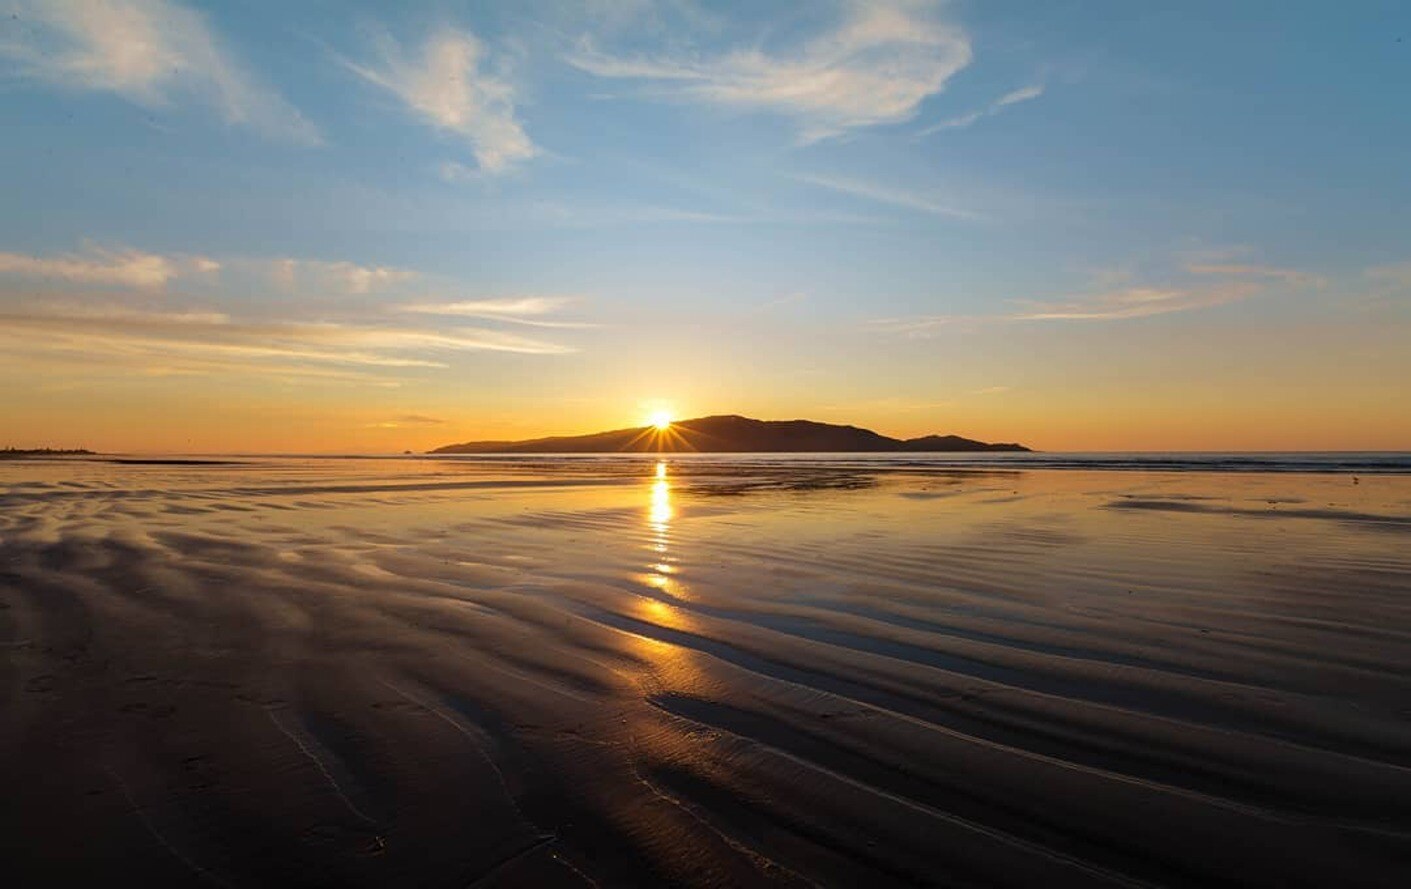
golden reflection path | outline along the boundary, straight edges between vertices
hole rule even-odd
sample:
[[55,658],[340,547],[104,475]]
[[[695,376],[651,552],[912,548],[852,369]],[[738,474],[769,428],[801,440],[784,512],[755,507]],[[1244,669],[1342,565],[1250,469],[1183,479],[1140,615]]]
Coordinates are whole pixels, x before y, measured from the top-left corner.
[[[671,551],[673,521],[678,517],[672,501],[672,489],[667,460],[657,460],[650,476],[646,514],[648,558],[645,571],[637,578],[659,594],[643,594],[630,605],[630,614],[637,619],[653,625],[684,632],[698,631],[690,614],[674,603],[691,599],[689,591],[681,581],[676,558]],[[701,686],[702,674],[697,662],[698,654],[688,647],[647,635],[633,634],[634,648],[649,665],[642,677],[647,694],[655,694],[670,690],[689,694]]]
[[667,466],[665,461],[657,461],[651,490],[650,505],[648,515],[648,523],[653,535],[653,547],[659,553],[665,554],[669,538],[670,523],[674,515],[671,500],[670,483],[667,476]]
[[655,465],[650,488],[650,498],[647,513],[647,522],[649,533],[647,546],[651,553],[648,569],[642,579],[649,585],[676,599],[690,598],[678,577],[677,559],[670,551],[672,523],[675,517],[667,462],[659,459]]

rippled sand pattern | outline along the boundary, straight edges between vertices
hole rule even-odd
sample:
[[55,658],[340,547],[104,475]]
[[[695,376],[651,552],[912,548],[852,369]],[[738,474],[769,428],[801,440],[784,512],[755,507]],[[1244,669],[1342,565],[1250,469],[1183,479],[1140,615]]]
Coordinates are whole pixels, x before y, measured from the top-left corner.
[[17,886],[86,880],[229,885],[1105,885],[1406,886],[1411,864],[1411,477],[1395,476],[997,471],[643,461],[492,463],[410,460],[263,460],[231,465],[126,465],[61,461],[0,464],[0,850]]

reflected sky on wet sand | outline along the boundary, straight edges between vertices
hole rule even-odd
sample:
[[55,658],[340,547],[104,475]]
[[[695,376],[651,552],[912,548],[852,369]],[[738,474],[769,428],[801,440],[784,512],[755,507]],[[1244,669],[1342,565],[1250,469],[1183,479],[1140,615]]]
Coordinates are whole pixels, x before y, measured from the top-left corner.
[[692,883],[923,881],[942,873],[980,875],[995,882],[1204,882],[1240,871],[1272,884],[1383,884],[1406,854],[1410,701],[1411,476],[1034,471],[663,460],[494,462],[258,459],[232,465],[0,464],[0,642],[3,646],[5,826],[16,866],[81,878],[117,864],[150,881],[209,874],[227,883],[307,882],[317,873],[349,885],[491,875],[539,883],[666,881]]

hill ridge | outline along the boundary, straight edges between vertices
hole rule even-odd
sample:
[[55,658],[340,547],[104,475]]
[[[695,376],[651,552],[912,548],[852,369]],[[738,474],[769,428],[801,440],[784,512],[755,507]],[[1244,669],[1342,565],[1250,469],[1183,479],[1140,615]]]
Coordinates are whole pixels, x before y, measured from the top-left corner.
[[719,414],[672,422],[664,431],[652,426],[632,427],[578,435],[556,435],[516,441],[499,440],[466,442],[442,446],[427,452],[433,454],[554,453],[677,453],[682,452],[737,453],[757,452],[766,453],[967,452],[1026,452],[1031,449],[1017,443],[988,443],[952,434],[935,434],[909,439],[892,438],[863,427],[799,419],[783,420],[759,420],[736,414]]

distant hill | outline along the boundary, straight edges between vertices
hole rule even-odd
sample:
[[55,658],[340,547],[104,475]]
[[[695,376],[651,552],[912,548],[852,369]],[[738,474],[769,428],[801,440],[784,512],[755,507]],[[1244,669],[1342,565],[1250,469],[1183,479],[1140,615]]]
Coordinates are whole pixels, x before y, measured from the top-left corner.
[[890,438],[867,429],[802,420],[764,421],[733,415],[720,415],[673,422],[665,431],[650,426],[623,429],[578,436],[559,436],[520,441],[484,441],[447,445],[428,452],[432,454],[682,452],[748,453],[757,452],[1026,452],[1030,449],[1016,443],[987,443],[952,435],[933,435],[907,440]]

